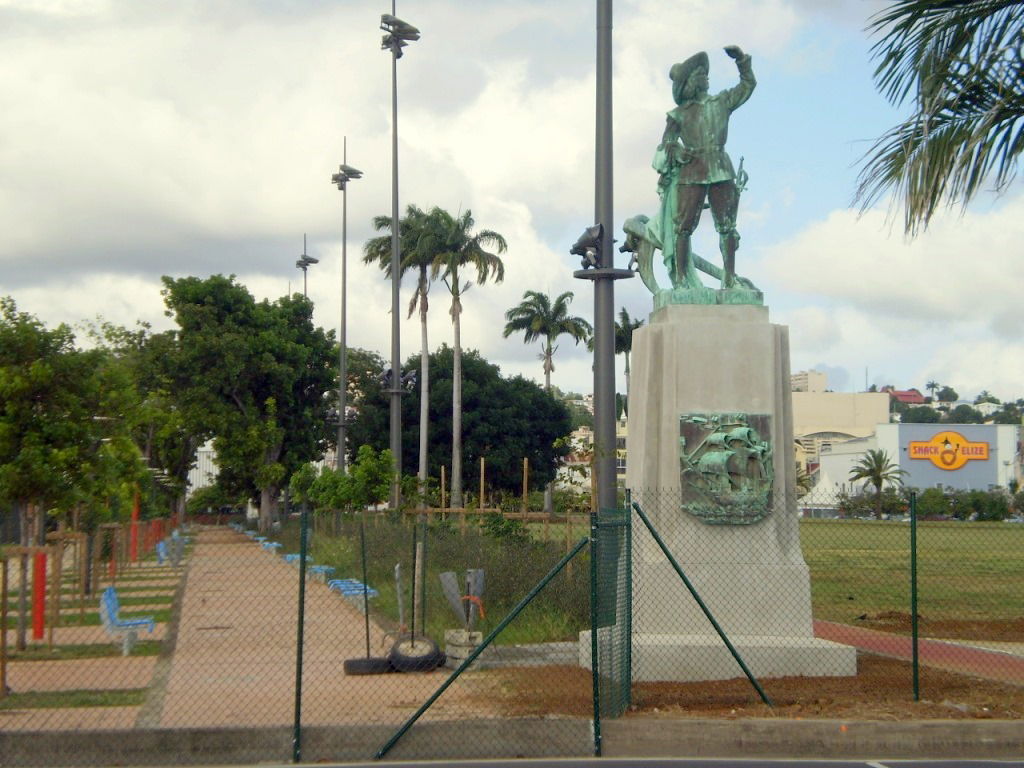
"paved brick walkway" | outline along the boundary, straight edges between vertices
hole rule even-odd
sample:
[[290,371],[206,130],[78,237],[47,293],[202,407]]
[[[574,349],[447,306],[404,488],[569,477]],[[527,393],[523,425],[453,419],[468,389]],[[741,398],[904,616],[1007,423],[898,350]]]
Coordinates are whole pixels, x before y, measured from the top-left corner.
[[[199,531],[189,564],[177,637],[159,719],[159,726],[286,725],[293,722],[295,705],[298,569],[243,535],[224,528]],[[342,667],[345,659],[365,656],[365,624],[359,609],[320,582],[307,579],[306,593],[302,719],[304,724],[401,723],[447,678],[444,669],[428,673],[346,677]],[[371,621],[370,630],[371,655],[382,655],[387,648],[384,632]],[[430,716],[443,718],[460,699],[459,691],[451,690]]]
[[[1024,685],[1024,657],[1013,653],[995,650],[989,650],[960,643],[920,638],[918,647],[920,664],[971,676]],[[913,652],[912,638],[848,625],[816,620],[814,624],[815,635],[821,638],[853,646],[865,651],[911,661]]]

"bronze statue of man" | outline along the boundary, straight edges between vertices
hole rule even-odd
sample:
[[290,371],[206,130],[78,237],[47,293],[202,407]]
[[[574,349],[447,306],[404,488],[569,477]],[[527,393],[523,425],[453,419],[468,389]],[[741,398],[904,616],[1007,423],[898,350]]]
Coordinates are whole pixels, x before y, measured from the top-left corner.
[[[736,182],[736,173],[725,149],[730,114],[749,98],[756,85],[749,56],[736,45],[724,48],[725,53],[736,61],[740,79],[737,85],[712,96],[708,94],[709,59],[705,51],[671,67],[672,92],[676,107],[667,113],[667,124],[655,158],[655,167],[661,175],[662,194],[675,196],[675,209],[673,213],[674,245],[674,283],[688,286],[695,272],[691,260],[691,237],[698,224],[705,199],[709,202],[723,260],[722,288],[731,288],[736,282],[735,255],[740,239],[736,226],[739,193]],[[666,262],[671,255],[665,252]]]

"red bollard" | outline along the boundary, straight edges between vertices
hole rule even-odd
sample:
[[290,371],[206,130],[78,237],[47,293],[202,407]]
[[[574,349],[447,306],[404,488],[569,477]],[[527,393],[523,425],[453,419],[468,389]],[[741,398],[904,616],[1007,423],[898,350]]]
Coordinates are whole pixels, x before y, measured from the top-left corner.
[[44,635],[45,603],[47,563],[46,553],[36,552],[34,558],[33,566],[32,619],[32,640],[42,640]]
[[131,516],[130,537],[130,560],[133,564],[138,562],[138,543],[140,507],[139,493],[136,488]]

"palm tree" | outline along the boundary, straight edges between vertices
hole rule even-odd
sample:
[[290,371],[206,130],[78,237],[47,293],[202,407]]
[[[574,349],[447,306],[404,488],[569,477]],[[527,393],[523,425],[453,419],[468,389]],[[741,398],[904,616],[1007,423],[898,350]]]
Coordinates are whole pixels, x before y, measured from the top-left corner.
[[926,384],[926,390],[930,391],[933,402],[935,398],[935,392],[941,387],[940,383],[934,380],[929,380]]
[[[615,354],[623,354],[625,359],[624,372],[626,383],[626,411],[628,414],[628,400],[630,373],[630,358],[632,343],[632,332],[643,325],[643,320],[631,318],[627,311],[624,307],[620,309],[619,318],[615,323]],[[587,340],[588,350],[593,351],[594,347],[593,337]]]
[[485,249],[485,245],[493,248],[499,253],[504,253],[508,247],[503,236],[491,230],[481,230],[473,234],[474,220],[469,210],[456,217],[436,206],[427,216],[427,224],[417,246],[435,254],[431,268],[431,277],[442,279],[452,296],[451,313],[453,328],[453,402],[451,506],[463,507],[462,478],[462,377],[460,316],[462,311],[461,295],[471,286],[472,282],[461,283],[460,270],[464,267],[475,268],[477,283],[482,284],[492,277],[496,283],[504,280],[504,265],[499,256]]
[[882,516],[882,488],[885,483],[902,485],[902,476],[905,472],[892,462],[887,452],[880,449],[870,449],[865,454],[851,469],[849,479],[853,481],[865,480],[876,488],[875,517],[880,520]]
[[626,410],[628,415],[630,380],[630,359],[633,331],[643,325],[643,320],[631,318],[624,306],[620,311],[618,320],[615,324],[615,354],[624,354],[624,371],[626,386]]
[[[405,217],[400,220],[400,277],[414,268],[418,274],[417,286],[409,304],[408,317],[419,307],[421,333],[420,410],[418,479],[421,494],[425,487],[427,475],[429,407],[429,355],[427,329],[428,295],[430,284],[429,271],[437,254],[420,246],[423,235],[428,228],[428,215],[414,205],[408,205]],[[391,234],[370,239],[364,246],[364,263],[376,263],[384,272],[387,277],[391,277]],[[390,231],[392,221],[390,216],[378,216],[373,219],[373,225],[376,231]]]
[[890,190],[902,198],[905,231],[912,235],[926,227],[939,205],[958,203],[963,207],[992,181],[997,190],[1005,189],[1015,175],[1018,156],[1024,149],[1020,125],[1024,112],[1024,64],[1019,49],[1024,27],[1024,3],[1012,0],[892,0],[890,6],[873,17],[868,29],[880,37],[871,50],[877,63],[874,77],[879,90],[894,106],[913,100],[913,114],[880,137],[864,157],[856,194],[864,210]]
[[[569,315],[568,309],[573,297],[573,292],[563,292],[552,302],[547,294],[529,290],[524,293],[522,302],[505,313],[506,323],[502,337],[507,338],[514,333],[523,332],[525,343],[531,343],[542,338],[542,351],[540,358],[543,362],[546,391],[551,392],[550,376],[554,369],[553,355],[557,348],[553,342],[561,335],[569,335],[576,343],[587,340],[592,333],[592,326],[582,318]],[[545,490],[545,512],[550,515],[553,511],[552,489],[550,483]]]

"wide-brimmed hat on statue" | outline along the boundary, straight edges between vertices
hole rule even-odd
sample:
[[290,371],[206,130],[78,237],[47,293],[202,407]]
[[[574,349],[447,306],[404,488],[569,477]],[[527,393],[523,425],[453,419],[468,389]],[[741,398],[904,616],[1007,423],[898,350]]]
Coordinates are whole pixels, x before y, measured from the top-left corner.
[[677,104],[682,102],[682,92],[690,76],[697,68],[702,67],[706,72],[709,68],[709,60],[707,52],[699,52],[682,62],[673,65],[670,70],[670,78],[673,82],[673,97]]

